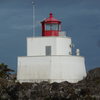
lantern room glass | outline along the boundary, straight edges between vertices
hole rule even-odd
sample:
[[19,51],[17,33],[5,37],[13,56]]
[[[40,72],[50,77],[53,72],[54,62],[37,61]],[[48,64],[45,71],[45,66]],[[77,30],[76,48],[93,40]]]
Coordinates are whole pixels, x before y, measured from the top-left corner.
[[59,31],[59,24],[47,24],[46,23],[45,28],[47,31],[50,30],[54,30]]

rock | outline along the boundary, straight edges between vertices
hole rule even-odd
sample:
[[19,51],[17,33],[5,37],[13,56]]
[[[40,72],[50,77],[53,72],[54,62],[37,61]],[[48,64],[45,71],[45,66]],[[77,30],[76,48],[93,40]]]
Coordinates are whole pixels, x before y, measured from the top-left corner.
[[92,70],[90,70],[87,74],[86,80],[87,79],[92,80],[96,78],[100,79],[100,68],[96,68]]
[[100,100],[100,68],[95,68],[97,69],[94,69],[88,72],[88,74],[86,78],[85,78],[81,81],[77,83],[72,84],[66,81],[64,82],[59,83],[53,82],[55,83],[50,83],[45,81],[38,83],[21,83],[23,84],[17,83],[12,80],[8,81],[10,80],[2,79],[0,77],[0,100],[95,100],[93,99],[98,100]]

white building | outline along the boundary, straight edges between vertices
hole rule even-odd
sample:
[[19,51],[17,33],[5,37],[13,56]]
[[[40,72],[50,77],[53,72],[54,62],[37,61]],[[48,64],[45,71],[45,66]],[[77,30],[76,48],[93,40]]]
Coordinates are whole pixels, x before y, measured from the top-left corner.
[[77,82],[81,80],[85,77],[86,77],[85,61],[84,57],[82,57],[81,58],[79,49],[76,50],[76,55],[72,55],[72,43],[71,38],[66,36],[65,34],[66,33],[61,31],[61,21],[56,20],[53,16],[54,15],[50,14],[50,17],[46,19],[42,22],[42,36],[40,37],[33,37],[27,38],[27,56],[22,57],[18,57],[18,63],[17,76],[17,80],[20,82],[38,82],[45,81],[54,82],[58,82],[67,81],[73,83]]

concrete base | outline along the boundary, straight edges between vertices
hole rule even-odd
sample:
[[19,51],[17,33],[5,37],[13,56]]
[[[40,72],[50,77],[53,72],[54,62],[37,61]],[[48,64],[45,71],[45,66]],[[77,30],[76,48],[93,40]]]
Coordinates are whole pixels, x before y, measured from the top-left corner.
[[19,57],[18,60],[17,78],[18,81],[22,83],[23,82],[35,82],[48,81],[52,83],[53,82],[58,82],[67,81],[71,83],[75,83],[81,80],[85,77],[86,77],[86,71],[85,66],[84,57],[76,56],[36,56],[30,57],[32,56],[28,56],[26,57]]

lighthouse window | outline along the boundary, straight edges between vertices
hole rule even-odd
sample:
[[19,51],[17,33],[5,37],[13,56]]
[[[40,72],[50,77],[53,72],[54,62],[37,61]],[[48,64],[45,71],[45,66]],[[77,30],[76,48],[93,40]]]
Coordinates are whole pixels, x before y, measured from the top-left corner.
[[46,30],[51,30],[51,26],[52,28],[51,24],[46,24]]
[[52,24],[52,30],[58,30],[58,24]]
[[46,30],[59,30],[59,25],[57,24],[46,24]]

